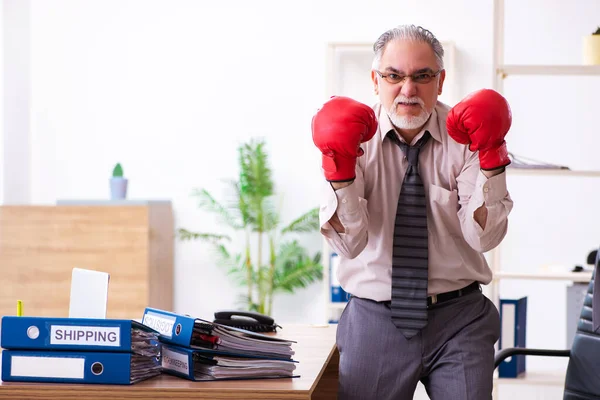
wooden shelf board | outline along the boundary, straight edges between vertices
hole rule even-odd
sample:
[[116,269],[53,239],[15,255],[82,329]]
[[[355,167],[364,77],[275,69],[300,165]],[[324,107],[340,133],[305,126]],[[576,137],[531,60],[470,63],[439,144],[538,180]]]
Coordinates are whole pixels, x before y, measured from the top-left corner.
[[497,68],[497,73],[505,77],[509,75],[544,75],[567,76],[591,76],[595,75],[600,76],[600,65],[502,65]]
[[587,271],[583,272],[533,272],[529,273],[496,271],[494,274],[494,280],[505,279],[520,279],[543,280],[565,280],[577,282],[590,282],[592,273]]
[[588,170],[577,170],[555,169],[550,169],[542,168],[538,169],[526,168],[521,168],[507,167],[506,170],[509,175],[518,175],[547,176],[560,176],[587,177],[600,177],[600,171]]

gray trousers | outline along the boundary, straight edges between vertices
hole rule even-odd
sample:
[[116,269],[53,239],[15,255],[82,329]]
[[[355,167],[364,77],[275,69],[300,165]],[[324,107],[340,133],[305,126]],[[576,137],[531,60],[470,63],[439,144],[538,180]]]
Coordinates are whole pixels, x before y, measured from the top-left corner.
[[428,311],[428,325],[418,334],[408,341],[392,323],[389,305],[355,297],[351,299],[340,317],[337,333],[337,346],[340,353],[339,390],[339,399],[376,400],[392,399],[397,400],[412,399],[418,382],[422,381],[431,400],[487,400],[492,398],[494,363],[494,344],[499,339],[500,325],[499,313],[494,304],[480,292],[476,291],[461,297],[432,306]]

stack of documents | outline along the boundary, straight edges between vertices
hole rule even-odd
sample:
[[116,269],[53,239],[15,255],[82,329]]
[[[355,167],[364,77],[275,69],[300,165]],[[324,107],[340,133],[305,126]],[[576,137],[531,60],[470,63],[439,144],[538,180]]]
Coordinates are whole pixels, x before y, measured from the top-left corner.
[[157,332],[144,325],[131,320],[27,317],[3,316],[0,343],[3,349],[2,354],[2,381],[54,382],[116,384],[132,384],[160,374],[161,370],[160,356],[161,346]]
[[192,380],[250,379],[265,378],[288,378],[295,377],[294,372],[297,362],[293,360],[292,341],[191,317],[152,308],[146,308],[142,322],[160,333],[160,339],[162,343],[162,367],[165,372]]

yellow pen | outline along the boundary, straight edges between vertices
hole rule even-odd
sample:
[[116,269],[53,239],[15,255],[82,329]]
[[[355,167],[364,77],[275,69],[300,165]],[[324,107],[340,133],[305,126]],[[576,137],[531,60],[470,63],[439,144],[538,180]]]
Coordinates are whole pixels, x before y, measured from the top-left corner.
[[19,300],[17,302],[17,316],[21,317],[22,315],[22,302],[23,301]]

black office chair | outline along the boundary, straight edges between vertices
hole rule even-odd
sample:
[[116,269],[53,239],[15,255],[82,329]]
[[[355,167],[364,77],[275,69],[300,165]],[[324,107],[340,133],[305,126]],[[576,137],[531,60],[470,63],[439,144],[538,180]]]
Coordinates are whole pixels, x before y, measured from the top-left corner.
[[[600,280],[598,284],[598,291],[596,301],[593,300],[595,276],[600,268],[600,250],[596,255],[594,270],[588,288],[574,340],[570,350],[554,350],[519,348],[509,348],[500,350],[495,357],[495,368],[508,357],[515,355],[553,356],[569,357],[565,381],[564,395],[563,400],[600,400],[600,326]],[[594,330],[594,323],[593,313],[595,304],[596,313],[596,330]]]

